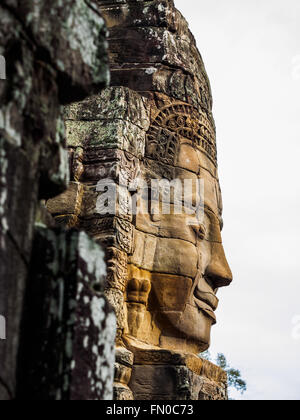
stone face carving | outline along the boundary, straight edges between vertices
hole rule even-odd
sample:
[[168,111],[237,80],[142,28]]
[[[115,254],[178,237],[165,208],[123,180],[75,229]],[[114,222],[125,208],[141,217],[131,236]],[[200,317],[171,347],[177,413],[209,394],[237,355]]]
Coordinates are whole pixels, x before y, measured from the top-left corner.
[[[77,223],[107,248],[108,273],[107,294],[115,309],[118,319],[117,348],[130,350],[136,358],[129,362],[119,357],[116,380],[116,399],[132,398],[128,390],[128,384],[136,398],[146,395],[147,386],[142,390],[136,385],[144,383],[143,365],[147,363],[145,358],[148,349],[163,367],[163,375],[175,378],[175,388],[167,396],[175,399],[188,398],[203,399],[206,395],[201,387],[211,381],[211,398],[226,398],[226,377],[220,375],[215,379],[213,366],[205,372],[186,362],[181,353],[195,355],[209,347],[211,327],[216,321],[215,311],[218,305],[217,289],[231,283],[232,275],[226,259],[221,240],[222,218],[222,204],[217,167],[216,133],[212,110],[211,89],[204,65],[186,21],[175,8],[172,0],[126,1],[115,2],[98,0],[99,8],[109,28],[109,51],[112,86],[100,94],[66,108],[67,141],[71,151],[82,150],[80,176],[74,171],[73,182],[81,181],[84,191]],[[108,177],[115,184],[117,193],[125,199],[117,204],[114,214],[104,214],[104,206],[99,206],[99,197],[106,192],[98,186]],[[159,380],[155,373],[155,367],[151,366],[149,373],[151,380],[151,398],[158,398]],[[185,201],[182,195],[174,192],[176,183],[183,186],[192,182],[192,189],[185,188]],[[170,357],[180,358],[175,373],[169,369]],[[186,375],[189,389],[179,393],[181,379]],[[187,212],[178,215],[178,206],[184,202]],[[130,212],[130,202],[138,205],[139,212]],[[165,179],[173,183],[170,191],[163,183]],[[158,189],[152,184],[153,179],[162,182]],[[129,196],[121,194],[130,183]],[[134,364],[134,374],[130,383],[130,370]],[[57,218],[65,216],[63,210]],[[137,360],[141,352],[145,356]],[[201,359],[195,357],[201,367]]]
[[[104,1],[99,2],[101,12],[106,20],[110,33],[109,44],[112,84],[125,86],[139,93],[141,106],[146,103],[149,121],[145,128],[145,155],[140,161],[140,175],[151,189],[150,181],[154,179],[185,182],[200,179],[203,183],[202,197],[197,197],[199,193],[191,191],[191,203],[203,198],[204,214],[200,222],[195,214],[176,214],[176,199],[171,199],[170,210],[166,215],[160,208],[165,195],[160,194],[157,201],[157,211],[144,212],[135,216],[132,222],[134,229],[132,253],[128,253],[128,281],[126,298],[129,319],[127,334],[144,343],[172,350],[197,353],[209,347],[211,326],[216,322],[215,311],[219,303],[215,293],[218,288],[229,285],[233,278],[224,253],[221,237],[222,221],[222,205],[217,168],[216,133],[212,110],[212,101],[210,85],[203,62],[186,22],[171,0],[149,2],[128,2],[112,5]],[[150,204],[141,196],[142,208]]]

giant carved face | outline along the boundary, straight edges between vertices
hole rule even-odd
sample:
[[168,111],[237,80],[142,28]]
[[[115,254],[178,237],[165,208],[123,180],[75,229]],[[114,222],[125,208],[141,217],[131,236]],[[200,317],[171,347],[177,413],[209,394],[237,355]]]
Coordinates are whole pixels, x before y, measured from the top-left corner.
[[[222,206],[217,169],[215,126],[212,115],[212,96],[208,78],[194,39],[185,20],[175,8],[172,0],[147,2],[141,1],[110,2],[97,0],[110,31],[109,46],[112,87],[83,102],[74,104],[65,111],[72,181],[67,194],[48,203],[48,207],[58,222],[83,229],[105,246],[107,255],[107,297],[115,309],[117,317],[117,345],[122,346],[131,340],[136,344],[196,353],[209,348],[211,327],[216,321],[215,311],[218,305],[217,289],[230,284],[232,275],[225,256],[221,240]],[[125,187],[124,200],[116,206],[113,194],[112,211],[106,208],[106,188],[113,184],[113,193],[137,177],[141,178],[142,184],[138,196],[139,212],[134,216],[128,212],[129,193]],[[168,195],[153,187],[152,180],[184,185],[185,181],[193,181],[194,187],[183,195],[173,192]],[[187,198],[192,211],[178,213],[178,205]],[[164,211],[164,204],[170,205],[169,211]]]
[[[127,288],[128,335],[142,342],[159,347],[196,353],[205,350],[209,347],[211,327],[216,323],[215,311],[219,302],[216,295],[219,288],[231,284],[232,275],[224,253],[221,236],[222,224],[222,203],[216,165],[215,133],[213,123],[204,113],[200,114],[191,106],[183,103],[171,101],[161,95],[158,107],[153,112],[152,123],[147,135],[146,156],[142,164],[142,176],[148,186],[147,193],[140,194],[140,207],[135,219],[134,249],[133,256],[129,258],[129,280]],[[163,180],[173,181],[173,189],[168,189],[164,195]],[[153,191],[153,178],[162,181],[158,190]],[[176,192],[175,185],[182,185],[183,194]],[[187,204],[180,213],[180,202]]]

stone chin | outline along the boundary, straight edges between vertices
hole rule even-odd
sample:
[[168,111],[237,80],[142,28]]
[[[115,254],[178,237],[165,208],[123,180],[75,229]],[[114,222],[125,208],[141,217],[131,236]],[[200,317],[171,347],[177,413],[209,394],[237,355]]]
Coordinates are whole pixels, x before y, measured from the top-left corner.
[[159,344],[161,348],[196,354],[206,350],[210,344],[211,328],[216,322],[215,310],[217,309],[219,301],[213,290],[205,280],[203,276],[199,275],[193,280],[187,277],[157,274],[152,274],[152,288],[150,296],[149,308],[155,322],[161,332],[159,340]]
[[164,312],[163,315],[170,325],[171,326],[170,331],[164,331],[161,340],[161,346],[173,350],[195,353],[195,352],[200,353],[207,350],[210,346],[211,330],[212,326],[216,323],[216,318],[213,312],[211,311],[199,309],[196,305],[194,306],[188,304],[183,312]]
[[181,312],[177,311],[165,311],[164,315],[173,330],[173,337],[171,337],[172,333],[166,336],[164,332],[161,341],[162,346],[176,350],[183,350],[189,352],[195,352],[199,353],[207,350],[210,346],[211,330],[212,326],[216,324],[216,318],[215,311],[217,308],[219,302],[215,294],[199,289],[199,282],[196,281],[191,294],[185,307]]

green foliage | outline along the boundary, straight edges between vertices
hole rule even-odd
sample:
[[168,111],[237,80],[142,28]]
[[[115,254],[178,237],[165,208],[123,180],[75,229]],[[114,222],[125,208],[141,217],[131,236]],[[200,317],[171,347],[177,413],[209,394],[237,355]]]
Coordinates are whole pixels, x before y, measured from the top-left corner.
[[200,354],[200,357],[203,359],[207,359],[205,360],[211,361],[211,354],[208,350]]
[[[247,391],[247,383],[242,379],[241,372],[238,370],[230,367],[224,354],[219,353],[216,358],[215,363],[227,373],[228,379],[228,384],[229,388],[233,388],[235,389],[242,394]],[[208,350],[200,355],[202,358],[207,360],[212,361],[211,353]]]
[[247,391],[247,386],[246,382],[242,379],[241,372],[238,370],[230,367],[225,356],[223,354],[219,353],[216,360],[216,364],[224,370],[227,374],[228,378],[228,382],[229,388],[233,388],[235,389],[242,394]]
[[234,388],[242,394],[247,391],[247,386],[246,382],[242,379],[240,371],[235,369],[229,369],[226,371],[228,376],[228,381],[229,387],[233,387]]
[[218,366],[224,370],[225,370],[229,367],[228,366],[226,358],[223,354],[219,353],[217,356],[216,363]]

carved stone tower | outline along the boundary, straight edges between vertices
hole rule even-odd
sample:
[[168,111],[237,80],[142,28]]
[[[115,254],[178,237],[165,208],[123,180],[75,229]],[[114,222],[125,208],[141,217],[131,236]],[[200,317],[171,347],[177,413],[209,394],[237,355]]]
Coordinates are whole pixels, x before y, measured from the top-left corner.
[[[60,223],[84,229],[105,247],[108,267],[106,294],[115,309],[118,320],[115,399],[227,399],[226,374],[220,369],[197,356],[209,347],[211,326],[216,322],[215,311],[218,305],[217,289],[231,283],[232,275],[224,253],[221,236],[222,222],[222,203],[217,170],[216,133],[212,110],[212,94],[204,65],[186,21],[176,9],[172,0],[136,1],[122,1],[98,0],[99,9],[109,28],[109,52],[111,72],[111,87],[96,95],[67,107],[65,114],[72,180],[68,193],[48,202],[48,208]],[[183,198],[169,191],[166,195],[163,187],[166,181],[174,187],[175,183],[200,185],[200,189],[191,189],[189,195],[191,211],[180,213],[176,211]],[[111,208],[108,204],[108,190],[114,191],[118,199]],[[169,211],[163,211],[164,204],[169,204]]]

